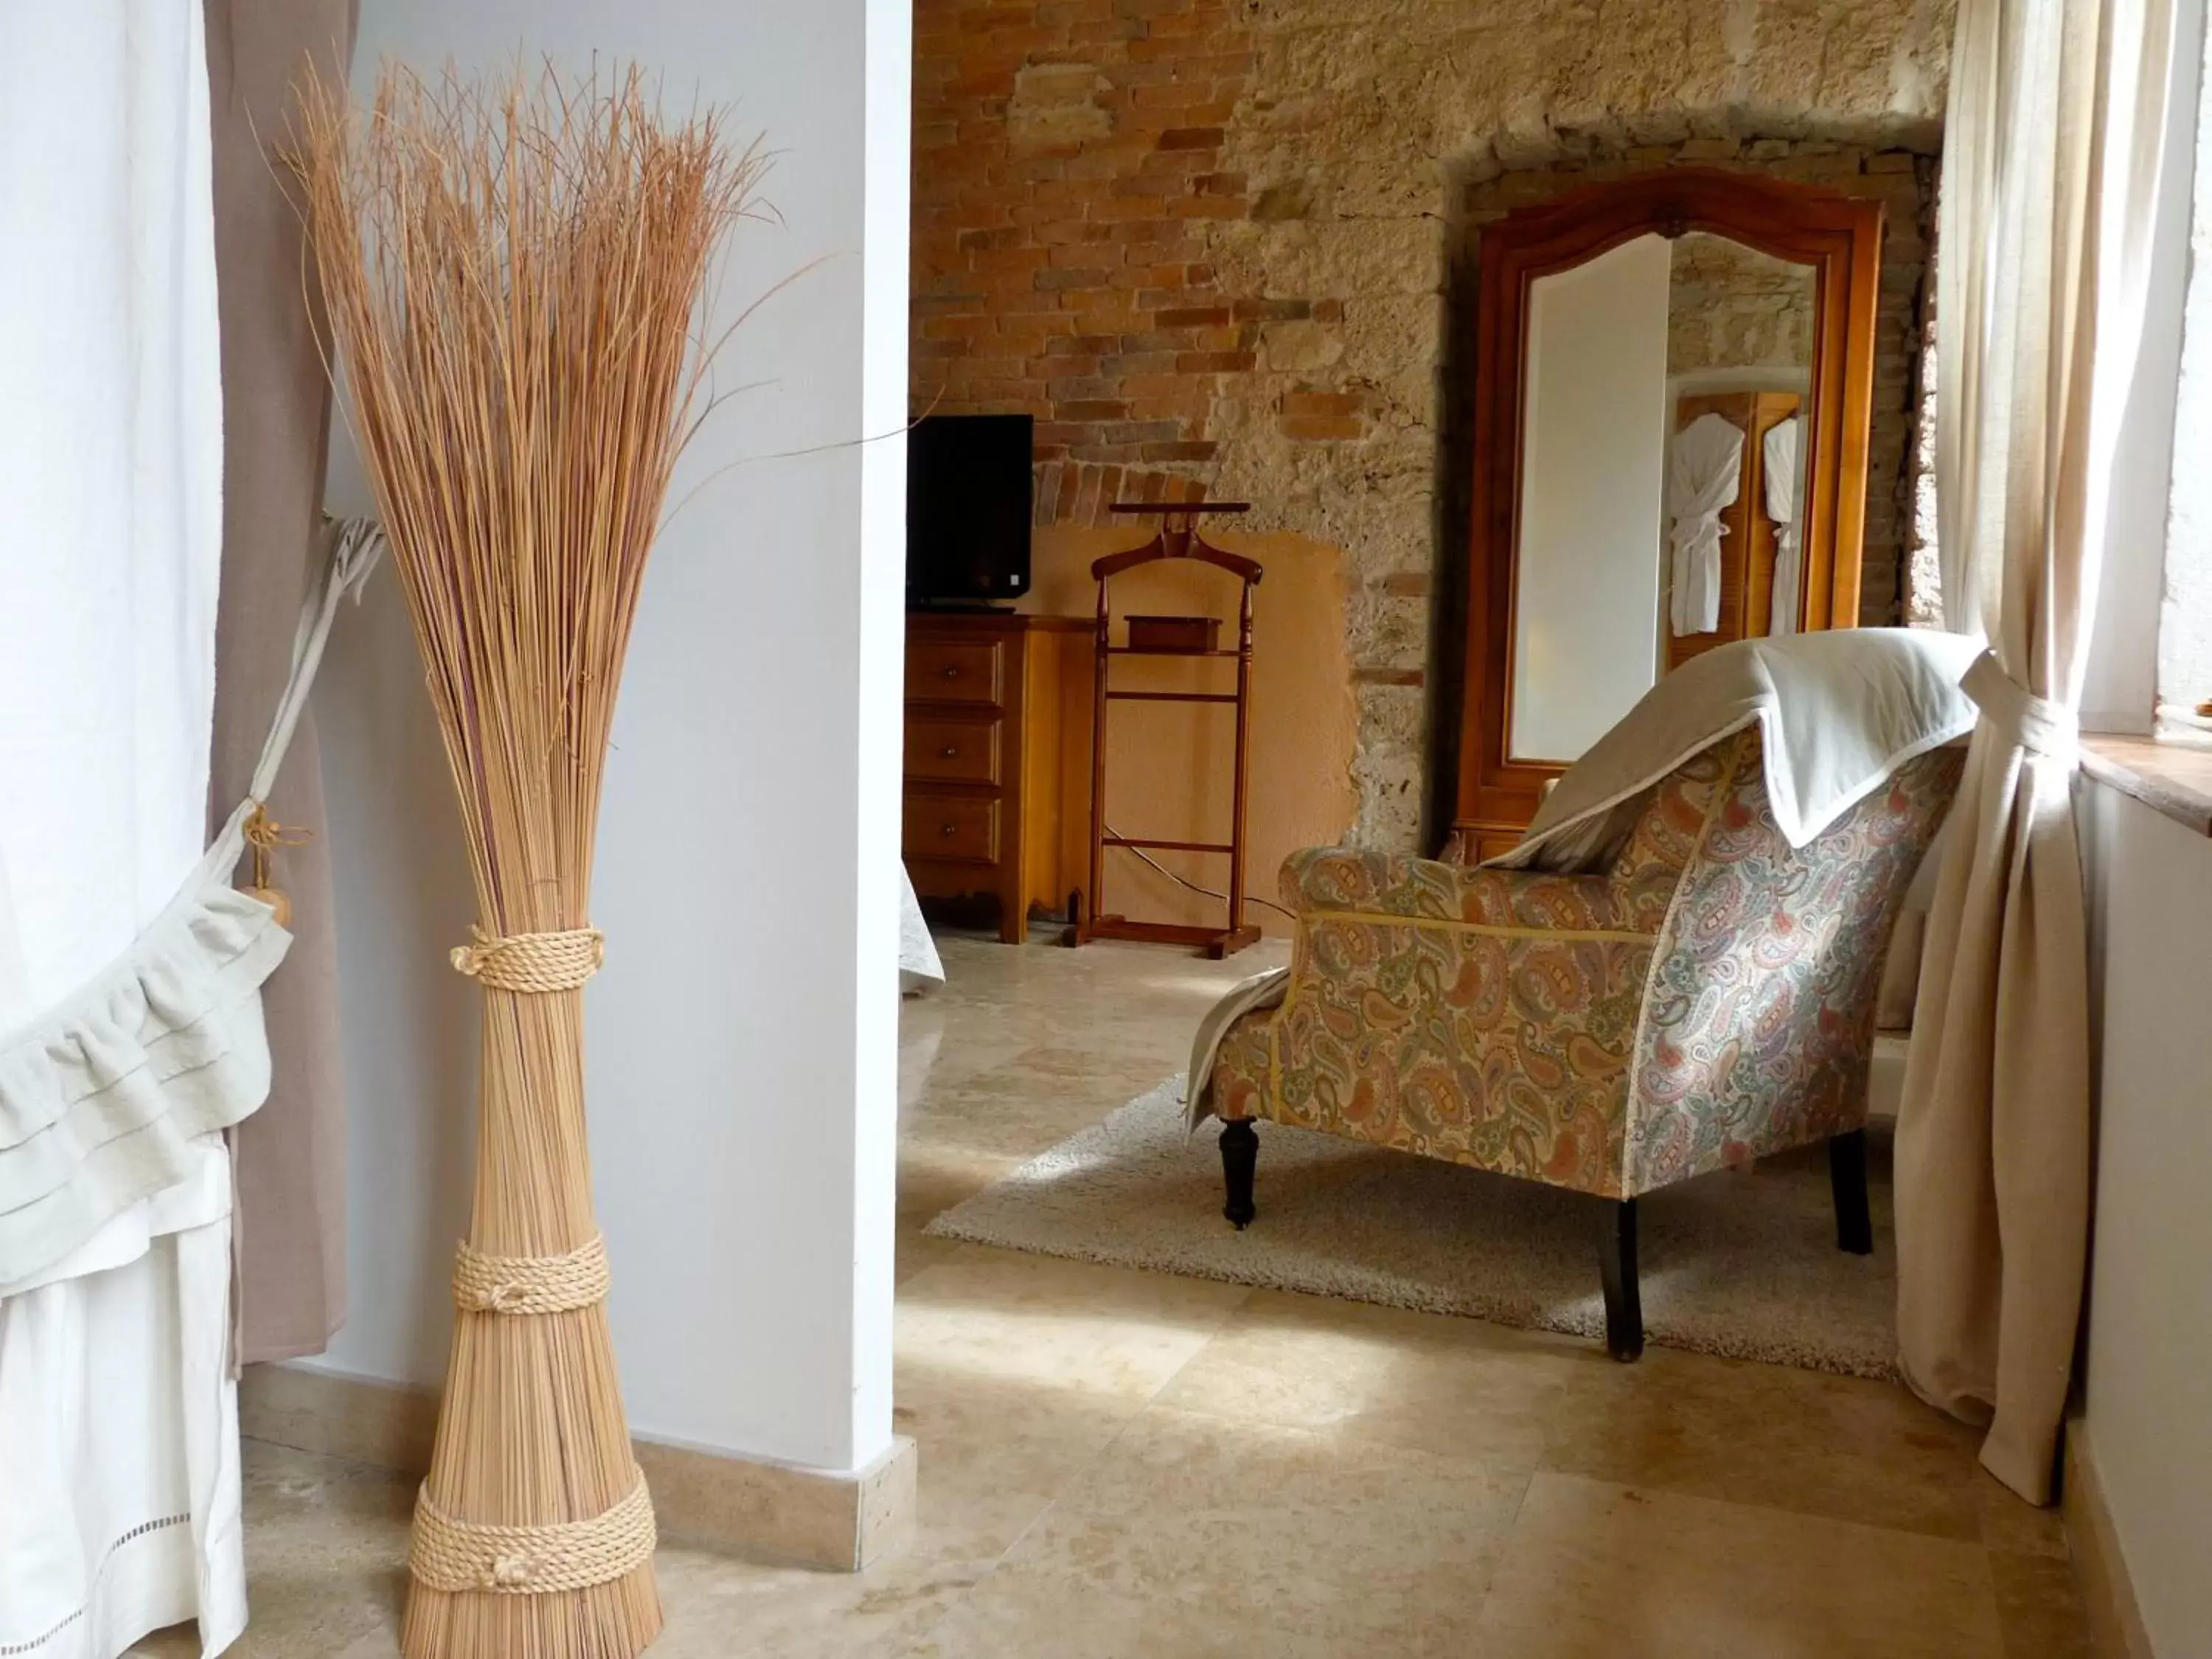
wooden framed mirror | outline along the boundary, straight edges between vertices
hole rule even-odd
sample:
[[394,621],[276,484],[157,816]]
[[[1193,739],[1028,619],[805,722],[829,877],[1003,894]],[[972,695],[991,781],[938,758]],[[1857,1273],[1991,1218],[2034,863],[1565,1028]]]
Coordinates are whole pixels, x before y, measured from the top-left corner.
[[1715,645],[1747,635],[1854,625],[1858,608],[1882,226],[1881,205],[1815,186],[1712,168],[1672,168],[1627,177],[1511,213],[1481,229],[1479,266],[1467,641],[1455,808],[1445,856],[1471,860],[1501,853],[1518,840],[1552,781],[1664,674]]

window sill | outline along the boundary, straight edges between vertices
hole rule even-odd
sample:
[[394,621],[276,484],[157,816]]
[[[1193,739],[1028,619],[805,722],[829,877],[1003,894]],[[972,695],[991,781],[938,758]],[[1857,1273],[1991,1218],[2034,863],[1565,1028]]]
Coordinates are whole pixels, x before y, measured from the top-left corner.
[[2212,837],[2212,749],[2139,736],[2084,733],[2081,739],[2081,768],[2092,779],[2135,799],[2197,833]]

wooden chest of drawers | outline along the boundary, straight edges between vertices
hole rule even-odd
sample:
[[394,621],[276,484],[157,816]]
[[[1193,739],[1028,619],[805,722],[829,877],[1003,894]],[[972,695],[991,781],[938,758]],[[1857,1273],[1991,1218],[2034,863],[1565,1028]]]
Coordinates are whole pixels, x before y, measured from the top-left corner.
[[944,611],[909,615],[906,645],[902,846],[908,874],[921,897],[947,899],[989,895],[997,901],[1001,939],[1023,940],[1032,906],[1058,913],[1083,883],[1087,863],[1093,622],[1089,618]]

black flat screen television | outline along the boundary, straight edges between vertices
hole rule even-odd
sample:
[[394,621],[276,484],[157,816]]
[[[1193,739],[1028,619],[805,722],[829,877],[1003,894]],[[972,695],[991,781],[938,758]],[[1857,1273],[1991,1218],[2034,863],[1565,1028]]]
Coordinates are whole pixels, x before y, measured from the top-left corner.
[[1033,418],[1027,415],[931,416],[918,421],[908,434],[907,508],[907,590],[909,606],[976,605],[1019,597],[1030,587]]

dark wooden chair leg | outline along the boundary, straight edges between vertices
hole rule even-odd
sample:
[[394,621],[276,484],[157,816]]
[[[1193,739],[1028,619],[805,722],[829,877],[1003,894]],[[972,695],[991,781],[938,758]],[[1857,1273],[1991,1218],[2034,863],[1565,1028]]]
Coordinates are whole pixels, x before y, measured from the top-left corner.
[[1600,1260],[1605,1303],[1607,1349],[1615,1359],[1627,1364],[1639,1358],[1644,1346],[1636,1254],[1636,1200],[1632,1199],[1603,1201],[1600,1219]]
[[1838,1248],[1850,1254],[1869,1255],[1874,1248],[1868,1185],[1866,1137],[1863,1128],[1831,1138],[1828,1148]]
[[1224,1121],[1218,1139],[1227,1192],[1224,1216],[1241,1231],[1256,1217],[1254,1195],[1258,1137],[1251,1120],[1231,1120]]

